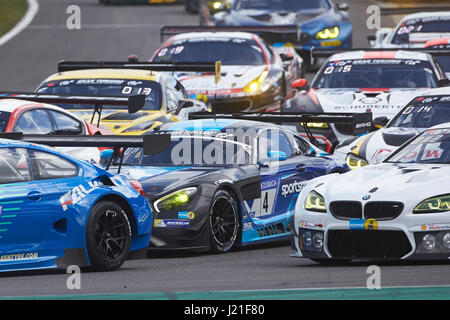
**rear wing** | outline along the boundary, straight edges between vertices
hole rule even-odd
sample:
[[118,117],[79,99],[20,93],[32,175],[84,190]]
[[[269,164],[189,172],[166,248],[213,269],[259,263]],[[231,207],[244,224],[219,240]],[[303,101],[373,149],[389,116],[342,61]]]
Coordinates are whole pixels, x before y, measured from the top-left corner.
[[302,34],[301,29],[296,25],[271,25],[269,26],[163,26],[160,32],[161,42],[163,42],[166,37],[172,36],[183,33],[194,32],[245,32],[257,34],[261,38],[270,43],[285,42],[300,42],[305,34]]
[[313,48],[311,51],[312,58],[327,58],[335,54],[350,52],[360,51],[371,52],[395,51],[408,51],[426,53],[433,55],[450,55],[450,49],[432,48],[359,48],[330,50],[328,49],[319,49]]
[[134,69],[161,72],[202,72],[215,73],[216,62],[194,62],[172,63],[139,62],[134,63],[115,61],[60,61],[58,64],[58,72],[92,69]]
[[145,95],[136,95],[127,97],[121,96],[84,96],[62,95],[57,95],[22,92],[4,92],[0,91],[0,99],[16,99],[41,103],[56,104],[77,104],[94,106],[91,122],[92,123],[96,114],[99,114],[97,127],[99,124],[103,105],[123,106],[127,106],[129,114],[135,113],[142,109],[145,104]]
[[52,135],[24,134],[21,132],[13,132],[9,133],[0,133],[0,138],[20,141],[56,147],[86,147],[109,148],[115,149],[111,158],[110,158],[106,169],[108,170],[113,161],[119,159],[118,173],[122,165],[123,157],[126,149],[131,148],[143,148],[144,155],[155,155],[167,149],[172,141],[169,134],[153,134],[138,136],[97,135]]
[[200,119],[214,119],[218,118],[225,119],[235,119],[275,123],[279,124],[288,123],[293,123],[300,124],[307,129],[306,123],[324,123],[347,124],[351,124],[352,126],[354,135],[359,135],[371,131],[373,125],[372,114],[371,112],[359,113],[312,113],[290,112],[275,113],[273,112],[264,112],[254,113],[250,112],[232,113],[193,112],[189,114],[189,120]]
[[450,32],[440,32],[442,33],[436,32],[414,32],[409,34],[409,43],[425,43],[430,40],[450,38]]

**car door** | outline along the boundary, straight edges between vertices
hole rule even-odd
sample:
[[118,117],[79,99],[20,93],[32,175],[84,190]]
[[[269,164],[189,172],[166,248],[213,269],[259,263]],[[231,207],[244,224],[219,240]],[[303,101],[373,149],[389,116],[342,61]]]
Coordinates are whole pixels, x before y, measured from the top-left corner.
[[258,138],[258,157],[261,179],[261,193],[259,214],[254,215],[262,219],[271,218],[279,215],[292,213],[297,198],[299,193],[304,186],[308,175],[305,172],[291,143],[285,133],[274,129],[263,131]]
[[32,180],[32,174],[31,165],[26,148],[12,148],[4,147],[0,149],[0,181],[0,254],[1,252],[0,262],[11,262],[29,257],[30,252],[37,255],[41,245],[42,234],[44,230],[42,222],[44,217],[49,214],[49,208],[47,204],[43,206],[40,202],[41,201],[42,189],[40,183]]

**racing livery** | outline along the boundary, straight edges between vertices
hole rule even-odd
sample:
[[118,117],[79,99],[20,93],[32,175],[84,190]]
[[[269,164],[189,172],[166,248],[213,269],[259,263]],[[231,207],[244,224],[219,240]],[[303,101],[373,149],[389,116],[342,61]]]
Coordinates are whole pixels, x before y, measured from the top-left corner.
[[[182,85],[168,73],[151,71],[153,67],[141,63],[134,69],[134,65],[130,63],[112,62],[63,62],[59,64],[59,72],[47,78],[37,89],[37,93],[64,95],[123,96],[125,97],[142,94],[146,96],[146,102],[144,106],[139,112],[131,114],[123,107],[112,105],[103,105],[103,109],[101,114],[100,125],[107,127],[116,135],[138,135],[164,123],[187,119],[188,112],[207,110],[206,104],[190,99]],[[60,105],[82,119],[92,119],[92,108],[88,108],[84,105],[70,104]]]
[[[372,111],[375,125],[383,126],[391,119],[409,102],[415,97],[443,84],[447,79],[443,72],[431,55],[424,53],[405,51],[351,51],[331,55],[315,77],[309,88],[305,78],[299,89],[304,89],[292,99],[288,101],[282,111],[297,112],[361,112]],[[329,125],[319,123],[310,124],[310,128],[317,140],[321,142],[321,147],[330,153],[338,143],[353,137],[347,125]],[[299,126],[298,131],[304,131]]]
[[232,4],[234,0],[193,0],[198,2],[198,9],[200,17],[200,25],[213,25],[213,16],[218,13],[230,10]]
[[426,42],[431,39],[448,38],[450,35],[450,11],[444,11],[440,12],[424,12],[411,14],[404,17],[394,29],[386,28],[378,29],[376,35],[370,35],[368,38],[370,45],[375,48],[423,48]]
[[345,172],[349,168],[343,163],[336,162],[303,139],[277,125],[252,121],[223,119],[195,120],[162,125],[158,130],[146,135],[154,139],[153,145],[159,148],[146,157],[140,148],[127,149],[123,159],[123,172],[140,182],[154,212],[154,227],[151,240],[151,248],[170,249],[209,250],[223,252],[230,250],[234,246],[289,238],[288,228],[297,196],[307,180],[332,172]]
[[[112,174],[94,165],[57,152],[50,148],[34,144],[4,139],[0,139],[0,215],[2,219],[0,231],[0,271],[10,271],[53,268],[66,268],[70,265],[89,266],[97,270],[113,270],[121,267],[129,252],[148,247],[152,225],[152,214],[147,200],[131,184],[125,176]],[[81,136],[72,136],[72,140],[80,140]]]
[[336,5],[329,0],[320,0],[316,1],[304,0],[283,0],[279,1],[267,0],[235,0],[229,10],[225,12],[220,12],[214,15],[212,24],[216,26],[262,26],[285,25],[295,25],[299,29],[291,33],[296,37],[291,43],[304,60],[307,65],[311,64],[310,54],[312,48],[327,48],[332,49],[352,47],[352,25],[347,11],[349,6],[344,3]]
[[293,81],[304,76],[304,68],[302,58],[290,47],[275,48],[266,44],[264,40],[254,34],[246,32],[228,32],[227,30],[234,31],[234,28],[167,26],[161,30],[161,35],[173,35],[154,54],[150,61],[162,63],[180,62],[181,63],[221,60],[221,76],[218,80],[213,73],[178,73],[174,75],[192,96],[199,98],[203,97],[212,107],[214,112],[253,111],[279,111],[286,100],[294,95],[295,91],[292,87]]
[[449,193],[450,131],[446,123],[442,128],[428,129],[396,151],[381,164],[372,165],[340,175],[331,175],[311,180],[302,191],[296,204],[292,230],[291,246],[296,252],[291,256],[307,258],[324,263],[355,260],[422,259],[428,260],[437,259],[448,261],[450,254],[450,197]]
[[347,164],[353,169],[370,164],[381,163],[388,156],[397,149],[404,143],[426,129],[443,123],[450,122],[450,87],[432,89],[426,96],[417,97],[405,106],[385,127],[358,138],[349,139],[336,147],[334,154],[335,156],[346,160]]

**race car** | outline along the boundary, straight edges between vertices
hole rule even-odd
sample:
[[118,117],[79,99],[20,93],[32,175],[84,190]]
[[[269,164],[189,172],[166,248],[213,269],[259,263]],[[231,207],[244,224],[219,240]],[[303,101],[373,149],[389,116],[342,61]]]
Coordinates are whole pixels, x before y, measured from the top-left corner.
[[[369,110],[373,113],[375,125],[384,126],[409,102],[415,97],[426,93],[431,88],[448,85],[448,80],[442,70],[430,54],[410,51],[391,51],[362,50],[337,53],[318,52],[317,55],[331,55],[314,78],[310,87],[305,79],[301,79],[295,84],[300,91],[294,98],[288,100],[282,111],[295,112],[365,112]],[[337,144],[353,137],[352,133],[348,125],[330,125],[318,123],[310,124],[310,128],[322,148],[328,152],[332,152]],[[296,126],[300,133],[304,131],[302,127]]]
[[443,123],[450,122],[450,87],[436,89],[430,90],[426,96],[418,96],[409,103],[384,127],[374,132],[358,137],[349,140],[337,146],[334,152],[335,156],[345,160],[352,170],[370,164],[381,163],[383,160],[407,141],[426,129]]
[[441,128],[428,129],[396,151],[381,164],[372,165],[340,175],[330,175],[311,180],[303,189],[296,204],[292,228],[291,246],[294,251],[293,257],[308,258],[320,263],[347,262],[353,260],[411,260],[415,259],[448,261],[450,257],[450,188],[449,174],[450,152],[450,124],[448,123]]
[[[187,94],[183,86],[173,77],[164,71],[170,72],[178,68],[191,70],[203,70],[214,73],[215,67],[214,63],[198,65],[167,65],[144,63],[112,62],[75,62],[67,61],[58,63],[58,73],[50,76],[37,88],[36,92],[43,94],[68,95],[119,96],[127,97],[142,94],[146,96],[146,102],[144,106],[139,112],[131,114],[126,107],[114,105],[103,105],[101,114],[100,125],[107,127],[116,135],[136,135],[141,134],[163,123],[171,122],[186,119],[189,112],[209,110],[203,102],[191,99]],[[68,110],[81,119],[92,119],[92,108],[88,108],[84,105],[74,104],[60,104],[60,106]]]
[[[150,249],[184,249],[194,251],[206,251],[225,252],[236,246],[286,239],[290,236],[288,228],[296,199],[306,181],[318,176],[334,172],[344,172],[349,170],[345,163],[334,160],[305,140],[280,126],[266,122],[280,120],[271,113],[260,115],[249,114],[250,118],[260,119],[265,122],[245,120],[244,114],[232,114],[192,113],[192,120],[163,125],[153,132],[149,132],[143,137],[148,137],[155,149],[145,156],[140,148],[127,149],[120,162],[122,172],[139,181],[151,205],[154,216],[154,228],[152,232]],[[292,115],[299,121],[306,121],[302,116]]]
[[[171,36],[154,54],[150,61],[157,63],[170,63],[175,62],[182,63],[208,61],[221,61],[221,72],[219,80],[215,74],[203,73],[181,72],[174,75],[191,95],[198,98],[202,97],[206,98],[207,103],[211,105],[214,112],[267,111],[278,111],[288,98],[295,94],[292,84],[296,79],[304,77],[304,68],[303,61],[292,47],[273,47],[269,45],[260,37],[250,32],[259,32],[272,37],[282,33],[286,28],[282,26],[277,30],[273,28],[216,27],[166,26],[161,29],[161,38]],[[240,30],[249,32],[236,32]]]
[[450,36],[449,38],[445,38],[430,40],[426,42],[424,48],[427,49],[434,49],[435,51],[433,54],[434,57],[438,62],[450,80]]
[[[149,242],[152,226],[152,212],[146,198],[142,195],[139,183],[135,181],[131,182],[124,176],[110,173],[96,166],[37,144],[5,139],[1,138],[0,143],[0,209],[2,221],[0,231],[0,271],[12,271],[36,269],[65,268],[71,265],[88,266],[96,270],[109,271],[120,267],[131,251],[146,248]],[[92,141],[97,136],[60,136],[42,135],[48,140],[65,142],[75,146],[83,139]],[[2,136],[23,136],[17,133],[3,133]],[[114,144],[104,146],[114,147]]]
[[200,17],[200,25],[213,26],[213,15],[220,12],[229,11],[234,0],[195,0],[193,1],[198,1],[198,9]]
[[[107,128],[92,123],[86,120],[79,119],[69,112],[64,109],[51,104],[53,103],[77,103],[82,104],[107,103],[126,106],[130,104],[129,98],[107,97],[82,97],[84,96],[73,97],[49,95],[39,95],[34,93],[16,92],[0,92],[0,133],[17,132],[28,134],[65,135],[69,134],[74,135],[108,135],[112,132]],[[100,164],[100,153],[101,149],[95,148],[71,148],[58,148],[58,150],[94,164]],[[139,106],[132,106],[136,108],[141,107]]]
[[[216,26],[263,26],[286,25],[294,25],[298,28],[289,32],[295,38],[290,42],[302,57],[308,67],[311,67],[311,61],[310,57],[312,48],[345,49],[352,48],[352,24],[347,12],[349,7],[346,3],[336,5],[329,0],[235,0],[229,10],[225,12],[220,12],[214,15],[212,24]],[[315,68],[321,65],[316,63]]]
[[394,29],[386,28],[380,28],[375,35],[369,35],[368,38],[370,46],[376,48],[423,48],[426,42],[431,39],[446,38],[450,37],[450,11],[443,11],[441,12],[423,12],[411,14],[404,17],[397,25]]

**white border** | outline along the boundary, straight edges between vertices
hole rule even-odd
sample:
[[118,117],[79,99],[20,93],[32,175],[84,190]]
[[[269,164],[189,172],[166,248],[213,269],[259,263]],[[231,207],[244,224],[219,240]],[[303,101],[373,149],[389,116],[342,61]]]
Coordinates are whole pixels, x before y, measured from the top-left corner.
[[0,38],[0,46],[1,46],[24,30],[32,21],[37,13],[39,9],[39,5],[37,1],[38,0],[27,0],[28,5],[28,9],[26,13],[22,19],[8,32]]

